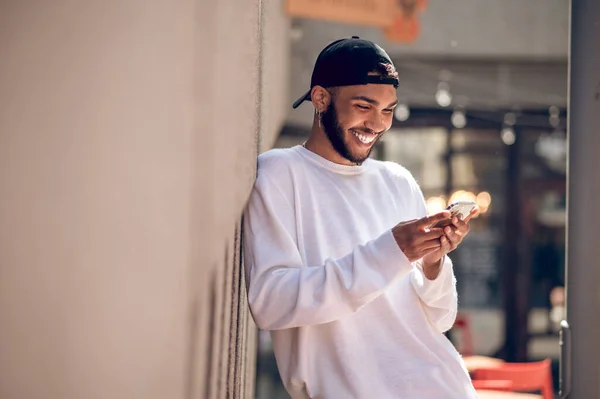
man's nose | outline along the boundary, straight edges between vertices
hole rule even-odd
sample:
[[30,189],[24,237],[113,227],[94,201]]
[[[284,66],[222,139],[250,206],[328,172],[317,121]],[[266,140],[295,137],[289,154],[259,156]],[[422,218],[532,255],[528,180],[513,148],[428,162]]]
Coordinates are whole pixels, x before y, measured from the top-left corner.
[[382,116],[378,113],[372,113],[369,118],[365,121],[365,127],[370,130],[374,133],[378,133],[384,131],[385,129],[385,124]]

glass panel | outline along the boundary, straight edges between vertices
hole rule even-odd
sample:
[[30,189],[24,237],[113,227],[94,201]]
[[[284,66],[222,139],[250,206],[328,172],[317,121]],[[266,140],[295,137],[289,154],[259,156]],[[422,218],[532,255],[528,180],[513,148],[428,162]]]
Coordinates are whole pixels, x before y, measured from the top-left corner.
[[382,139],[385,147],[385,160],[394,161],[407,168],[416,178],[424,192],[438,192],[445,187],[446,177],[445,162],[444,158],[447,151],[447,134],[444,128],[421,128],[419,129],[393,129],[386,133]]

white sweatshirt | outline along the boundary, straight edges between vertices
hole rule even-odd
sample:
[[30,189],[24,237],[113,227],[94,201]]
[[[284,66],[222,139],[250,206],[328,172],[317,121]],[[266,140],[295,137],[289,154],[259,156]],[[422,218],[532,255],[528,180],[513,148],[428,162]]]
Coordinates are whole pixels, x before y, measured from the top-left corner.
[[270,330],[279,371],[286,388],[294,399],[396,398],[409,399],[469,399],[477,397],[460,356],[443,333],[453,325],[457,310],[457,294],[451,261],[447,258],[439,275],[434,281],[425,278],[419,265],[408,260],[395,242],[390,229],[399,222],[426,216],[426,210],[421,190],[410,173],[396,163],[367,160],[360,166],[346,166],[333,163],[300,146],[287,149],[272,150],[259,156],[258,177],[245,213],[244,232],[245,264],[250,308],[256,324],[262,329]]

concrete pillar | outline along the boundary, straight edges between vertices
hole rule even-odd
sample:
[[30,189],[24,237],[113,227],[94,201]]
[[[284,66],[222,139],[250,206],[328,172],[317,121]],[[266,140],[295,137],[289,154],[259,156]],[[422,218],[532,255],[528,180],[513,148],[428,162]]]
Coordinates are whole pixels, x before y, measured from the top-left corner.
[[600,307],[600,246],[598,242],[598,227],[600,223],[600,178],[598,156],[600,148],[600,49],[600,3],[596,0],[577,0],[571,2],[571,31],[570,44],[569,101],[568,209],[567,240],[567,319],[572,332],[571,342],[572,348],[571,393],[568,397],[574,399],[600,398],[600,346],[598,342],[600,335],[600,320],[598,316]]
[[239,218],[255,176],[257,144],[262,133],[271,142],[285,116],[277,105],[287,101],[285,73],[271,76],[268,100],[261,99],[261,66],[269,55],[285,58],[287,43],[286,18],[272,10],[271,34],[279,39],[261,44],[259,26],[262,1],[136,0],[41,1],[0,1],[0,399],[189,399],[253,397],[255,329],[247,311],[239,245]]

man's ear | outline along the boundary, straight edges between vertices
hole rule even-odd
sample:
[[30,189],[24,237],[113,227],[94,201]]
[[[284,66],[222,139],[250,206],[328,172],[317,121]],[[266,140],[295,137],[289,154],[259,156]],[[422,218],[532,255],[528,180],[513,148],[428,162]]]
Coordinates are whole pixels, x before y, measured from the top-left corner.
[[331,102],[331,93],[327,90],[321,86],[314,86],[311,91],[311,100],[316,110],[321,113],[325,112]]

